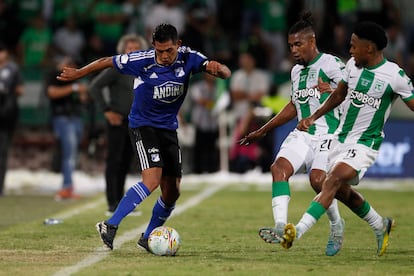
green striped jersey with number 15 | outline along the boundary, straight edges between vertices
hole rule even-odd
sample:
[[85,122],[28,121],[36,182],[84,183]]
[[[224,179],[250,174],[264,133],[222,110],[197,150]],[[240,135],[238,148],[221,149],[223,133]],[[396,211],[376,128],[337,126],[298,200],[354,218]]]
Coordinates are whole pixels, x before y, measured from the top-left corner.
[[[323,53],[319,53],[315,59],[310,62],[307,66],[297,64],[291,69],[292,92],[291,99],[296,108],[298,120],[308,117],[316,111],[319,107],[328,97],[330,93],[323,93],[321,94],[317,87],[319,77],[324,82],[329,82],[332,88],[335,89],[337,85],[344,77],[343,71],[345,67],[345,65],[339,58],[329,54]],[[339,124],[339,106],[314,122],[316,123],[310,127],[308,131],[311,134],[321,134],[334,133]]]
[[343,104],[344,111],[338,131],[339,142],[363,144],[375,150],[378,150],[384,137],[383,128],[386,121],[389,116],[392,104],[398,96],[404,101],[407,101],[414,98],[412,82],[402,69],[396,64],[385,59],[379,64],[373,67],[357,67],[353,57],[346,64],[344,81],[348,84],[348,92]]

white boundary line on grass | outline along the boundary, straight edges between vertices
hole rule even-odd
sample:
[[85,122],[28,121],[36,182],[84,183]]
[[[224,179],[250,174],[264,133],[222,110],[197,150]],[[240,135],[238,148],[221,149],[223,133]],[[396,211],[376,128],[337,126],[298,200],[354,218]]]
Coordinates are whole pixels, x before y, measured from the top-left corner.
[[101,204],[102,204],[106,203],[105,198],[99,198],[95,200],[94,201],[72,210],[61,213],[56,215],[56,218],[63,219],[61,220],[67,219],[85,211],[95,208]]
[[[56,272],[53,276],[61,276],[72,275],[72,274],[80,271],[80,270],[99,262],[110,255],[111,251],[106,250],[101,247],[94,249],[94,252],[77,263],[71,266],[66,267]],[[179,215],[184,212],[188,209],[197,205],[204,200],[208,198],[217,192],[229,185],[229,183],[225,183],[221,185],[210,185],[205,189],[201,192],[195,196],[191,198],[182,204],[177,205],[177,206],[171,216],[171,217]],[[142,233],[145,229],[147,224],[144,224],[135,229],[131,230],[116,238],[115,243],[115,249],[118,249],[124,243],[137,238],[137,233]]]

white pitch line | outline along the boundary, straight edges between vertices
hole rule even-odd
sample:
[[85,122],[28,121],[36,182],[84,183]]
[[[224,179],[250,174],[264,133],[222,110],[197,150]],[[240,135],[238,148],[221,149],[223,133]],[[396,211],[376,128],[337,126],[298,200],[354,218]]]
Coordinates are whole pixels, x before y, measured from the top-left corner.
[[[99,262],[105,258],[110,255],[111,251],[103,249],[103,247],[99,247],[94,250],[94,252],[77,263],[71,266],[66,267],[56,272],[53,276],[67,276],[80,271],[80,270]],[[188,200],[182,204],[177,205],[177,206],[171,216],[171,217],[179,215],[184,212],[188,209],[197,205],[204,200],[208,198],[217,192],[229,185],[228,183],[225,183],[221,185],[210,185],[204,190],[198,194]],[[124,243],[137,238],[137,233],[140,233],[144,231],[147,225],[148,224],[144,224],[135,229],[131,230],[116,238],[115,249],[119,248]]]
[[105,198],[99,198],[91,202],[80,207],[78,207],[72,210],[59,214],[56,215],[56,218],[63,219],[61,220],[67,219],[85,211],[90,209],[94,209],[95,208],[101,204],[105,203]]

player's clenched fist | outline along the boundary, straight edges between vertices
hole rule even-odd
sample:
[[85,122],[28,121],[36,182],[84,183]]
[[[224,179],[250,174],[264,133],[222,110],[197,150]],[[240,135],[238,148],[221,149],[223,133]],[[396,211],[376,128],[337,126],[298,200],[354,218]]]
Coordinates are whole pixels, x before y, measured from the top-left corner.
[[310,126],[314,124],[314,120],[310,117],[306,118],[305,118],[299,121],[299,123],[297,125],[297,129],[302,131],[306,131],[308,130]]
[[71,81],[79,78],[78,70],[75,68],[68,67],[64,67],[62,71],[58,77],[57,75],[57,79],[63,81]]

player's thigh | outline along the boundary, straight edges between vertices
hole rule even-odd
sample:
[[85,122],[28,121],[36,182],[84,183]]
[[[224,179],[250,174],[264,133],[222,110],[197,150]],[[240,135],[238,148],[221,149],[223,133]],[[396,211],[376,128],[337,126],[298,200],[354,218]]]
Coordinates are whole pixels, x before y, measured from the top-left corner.
[[282,144],[280,149],[276,157],[276,161],[277,160],[282,157],[290,162],[293,169],[293,173],[296,173],[304,168],[306,164],[312,155],[311,138],[309,134],[297,130],[293,130],[287,137]]
[[306,160],[311,163],[306,165],[312,170],[318,170],[322,171],[327,172],[329,167],[329,156],[330,152],[332,149],[333,139],[333,135],[331,134],[325,134],[327,135],[323,135],[315,136],[313,140],[312,141],[312,146],[313,152],[312,150],[311,160]]
[[182,158],[181,151],[178,140],[177,133],[176,131],[168,130],[161,130],[160,133],[161,146],[161,150],[163,158],[164,165],[163,170],[163,177],[181,178],[182,174]]

